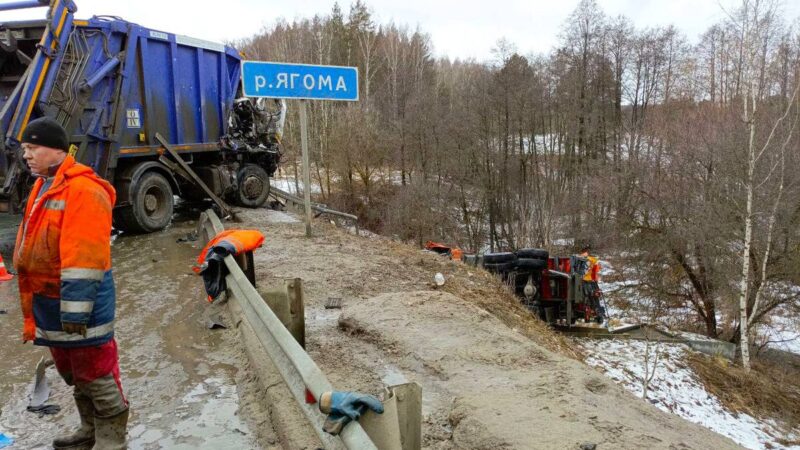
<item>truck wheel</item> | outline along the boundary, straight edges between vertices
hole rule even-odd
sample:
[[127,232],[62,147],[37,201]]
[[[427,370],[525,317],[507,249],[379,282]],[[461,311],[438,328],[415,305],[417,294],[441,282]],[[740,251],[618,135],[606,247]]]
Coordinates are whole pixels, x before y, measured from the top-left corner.
[[497,253],[485,253],[483,256],[483,261],[484,265],[488,264],[492,264],[511,263],[516,262],[517,258],[515,254],[510,252],[501,252]]
[[270,190],[269,177],[267,173],[262,167],[252,164],[247,164],[239,171],[237,179],[238,181],[238,187],[236,193],[236,202],[241,206],[255,208],[262,206],[266,201],[269,195]]
[[133,188],[130,197],[130,206],[121,209],[116,216],[119,227],[126,231],[146,233],[161,230],[169,224],[173,214],[174,204],[173,192],[170,184],[164,176],[154,170],[144,173]]
[[522,271],[529,272],[539,271],[543,270],[547,268],[547,260],[524,258],[518,258],[516,265],[518,271]]
[[504,263],[485,263],[483,267],[486,270],[493,273],[505,274],[511,271],[515,268],[515,262],[506,262]]
[[515,252],[519,258],[532,259],[542,260],[546,262],[549,257],[549,252],[543,249],[529,248],[523,248],[525,249],[520,249]]

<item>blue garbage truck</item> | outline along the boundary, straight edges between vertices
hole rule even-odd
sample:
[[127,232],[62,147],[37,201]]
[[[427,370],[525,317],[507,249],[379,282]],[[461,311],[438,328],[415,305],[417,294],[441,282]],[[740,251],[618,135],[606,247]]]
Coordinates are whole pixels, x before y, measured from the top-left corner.
[[[114,227],[131,232],[151,232],[164,228],[172,219],[175,197],[198,201],[212,194],[242,206],[259,207],[269,196],[269,181],[280,161],[280,141],[286,110],[284,102],[265,99],[251,99],[242,96],[240,77],[242,54],[230,46],[147,28],[116,17],[96,16],[82,21],[73,17],[77,10],[73,0],[0,1],[0,22],[4,11],[26,8],[47,7],[45,19],[0,23],[0,132],[0,212],[20,212],[33,180],[21,155],[20,138],[28,121],[46,115],[60,122],[70,134],[70,153],[115,185],[118,198],[114,213]],[[184,164],[172,164],[164,159],[166,145],[181,159]],[[189,167],[197,176],[189,177],[175,167]],[[210,190],[198,188],[198,177]]]

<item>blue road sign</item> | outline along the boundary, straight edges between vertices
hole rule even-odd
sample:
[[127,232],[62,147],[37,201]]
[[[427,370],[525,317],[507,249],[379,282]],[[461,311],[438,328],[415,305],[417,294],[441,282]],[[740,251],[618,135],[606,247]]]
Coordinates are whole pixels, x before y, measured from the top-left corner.
[[251,61],[242,61],[242,79],[244,95],[248,97],[262,97],[292,99],[338,100],[343,101],[358,101],[358,70],[354,67],[327,66]]

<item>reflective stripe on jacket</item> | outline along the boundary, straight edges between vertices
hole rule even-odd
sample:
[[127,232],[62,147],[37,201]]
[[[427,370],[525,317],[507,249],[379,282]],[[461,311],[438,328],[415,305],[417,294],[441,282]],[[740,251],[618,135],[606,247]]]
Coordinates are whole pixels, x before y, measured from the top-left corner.
[[[14,261],[17,271],[24,322],[23,340],[33,340],[34,344],[59,347],[77,347],[103,344],[114,336],[115,290],[111,269],[110,241],[113,204],[116,198],[113,187],[94,173],[91,168],[75,162],[74,157],[68,156],[58,170],[49,189],[39,196],[44,181],[40,178],[34,183],[18,233],[14,256]],[[86,336],[64,333],[61,322],[85,324],[87,328]]]

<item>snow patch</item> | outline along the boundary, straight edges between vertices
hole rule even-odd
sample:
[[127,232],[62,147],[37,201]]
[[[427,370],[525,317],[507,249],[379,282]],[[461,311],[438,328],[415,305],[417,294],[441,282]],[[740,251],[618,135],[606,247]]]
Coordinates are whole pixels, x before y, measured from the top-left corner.
[[800,355],[800,318],[775,315],[771,317],[769,324],[762,324],[758,326],[758,334],[762,343],[772,348],[789,352]]
[[[281,177],[283,178],[272,178],[270,181],[271,185],[279,189],[294,195],[298,195],[303,194],[304,187],[304,183],[298,179],[297,184],[293,178]],[[321,192],[320,186],[316,184],[312,180],[311,187],[311,194],[320,194]]]
[[[773,423],[762,421],[743,413],[733,413],[725,409],[719,399],[707,391],[702,383],[686,362],[690,350],[680,344],[650,343],[650,364],[652,368],[654,354],[658,351],[659,361],[648,390],[648,400],[661,410],[675,414],[730,438],[742,446],[752,449],[800,449],[800,445],[788,447],[779,444],[776,437],[796,439],[796,435],[786,436]],[[617,341],[582,339],[578,342],[588,355],[586,361],[589,365],[599,368],[609,377],[637,396],[642,396],[645,371],[644,359],[647,343],[642,341]]]

